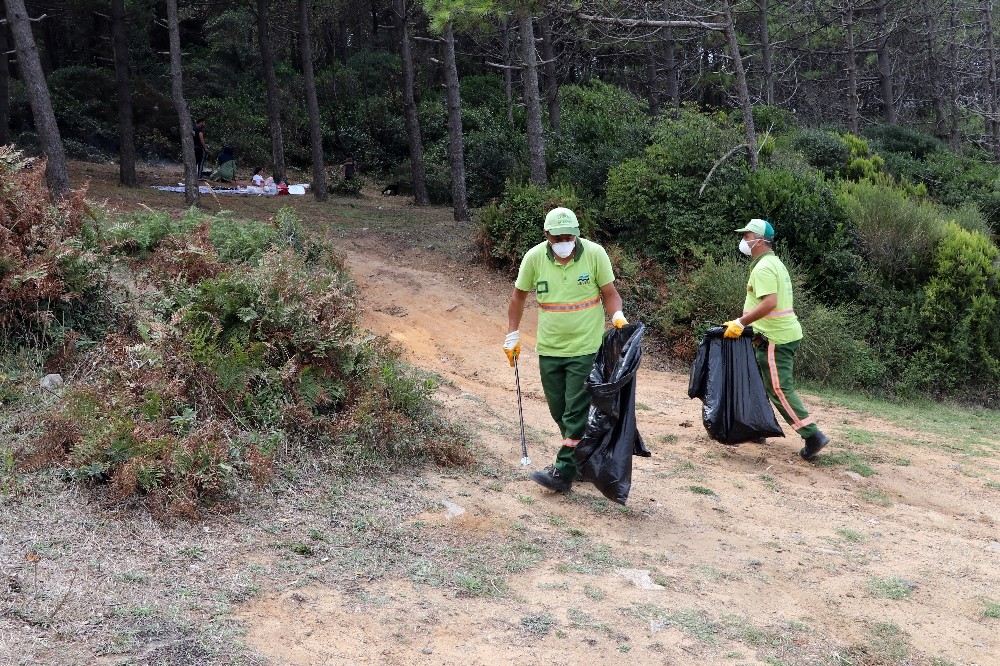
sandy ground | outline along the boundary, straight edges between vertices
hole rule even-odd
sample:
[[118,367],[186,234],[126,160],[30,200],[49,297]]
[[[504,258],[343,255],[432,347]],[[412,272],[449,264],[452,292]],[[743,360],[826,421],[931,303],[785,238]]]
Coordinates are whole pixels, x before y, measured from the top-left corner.
[[[502,469],[494,478],[453,470],[425,470],[407,487],[420,500],[388,512],[400,527],[431,531],[458,559],[510,545],[531,554],[524,566],[511,566],[500,588],[481,590],[476,581],[447,586],[421,574],[419,548],[405,547],[410,563],[366,580],[323,572],[323,560],[292,576],[258,577],[256,590],[227,610],[250,650],[274,664],[577,664],[593,661],[666,664],[1000,664],[1000,621],[984,616],[984,605],[1000,600],[1000,492],[983,481],[998,478],[999,433],[987,433],[985,456],[949,447],[949,437],[852,412],[823,397],[807,396],[819,422],[835,439],[827,455],[849,452],[869,462],[873,475],[862,476],[841,465],[816,466],[799,460],[795,436],[730,449],[705,438],[698,402],[686,398],[687,376],[646,362],[638,380],[639,426],[654,456],[635,460],[632,495],[625,509],[608,503],[591,486],[579,485],[569,495],[552,495],[531,482],[520,467],[514,377],[501,352],[509,280],[473,262],[467,251],[473,230],[445,221],[442,211],[416,211],[398,199],[373,198],[323,207],[310,201],[294,202],[310,226],[335,240],[359,286],[365,326],[394,340],[412,363],[441,377],[440,399],[448,416],[468,427],[471,446]],[[532,470],[548,464],[559,444],[541,392],[533,346],[534,308],[522,324],[526,346],[521,371]],[[176,199],[127,193],[97,182],[94,193],[120,205],[178,205]],[[231,554],[275,571],[277,555],[246,538],[231,544]],[[242,214],[267,215],[281,202],[255,200],[224,205]],[[393,549],[372,554],[372,565]],[[103,167],[86,167],[100,179]]]

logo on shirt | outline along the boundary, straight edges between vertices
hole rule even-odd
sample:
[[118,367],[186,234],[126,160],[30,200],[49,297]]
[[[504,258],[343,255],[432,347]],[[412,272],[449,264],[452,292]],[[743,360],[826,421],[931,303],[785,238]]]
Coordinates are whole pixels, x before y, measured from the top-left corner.
[[549,286],[547,281],[539,281],[536,286],[536,294],[545,294],[549,292]]
[[590,277],[589,273],[582,273],[578,278],[578,285],[585,285],[590,283]]

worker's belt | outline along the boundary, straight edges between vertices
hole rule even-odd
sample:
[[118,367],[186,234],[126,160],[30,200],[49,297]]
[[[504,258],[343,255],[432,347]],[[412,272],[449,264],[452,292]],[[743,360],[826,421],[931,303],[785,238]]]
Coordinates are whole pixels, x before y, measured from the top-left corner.
[[[774,310],[763,318],[778,318],[791,316],[795,316],[794,309],[787,309],[783,310]],[[745,316],[749,311],[743,313]]]
[[601,303],[601,296],[598,295],[590,299],[573,303],[538,303],[539,308],[547,312],[574,312],[589,309],[598,305]]

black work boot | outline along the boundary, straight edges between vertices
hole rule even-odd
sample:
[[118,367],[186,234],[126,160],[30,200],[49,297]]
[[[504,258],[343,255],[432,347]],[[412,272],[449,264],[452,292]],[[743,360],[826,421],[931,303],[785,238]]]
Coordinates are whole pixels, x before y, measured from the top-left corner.
[[829,438],[818,429],[815,434],[805,440],[805,446],[799,452],[801,457],[807,461],[811,461],[815,459],[820,450],[824,448],[829,442]]
[[572,481],[562,476],[559,471],[555,467],[550,465],[543,470],[532,473],[530,477],[533,481],[550,490],[557,492],[565,492],[571,489]]

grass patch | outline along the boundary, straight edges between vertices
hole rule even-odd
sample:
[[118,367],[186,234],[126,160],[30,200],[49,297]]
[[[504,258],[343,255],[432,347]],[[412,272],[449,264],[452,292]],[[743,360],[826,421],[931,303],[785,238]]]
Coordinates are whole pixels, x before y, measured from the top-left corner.
[[996,490],[1000,490],[1000,481],[989,480],[985,483],[985,487],[991,489]]
[[606,597],[606,593],[602,590],[594,586],[588,584],[584,586],[584,593],[587,597],[593,601],[603,601]]
[[862,500],[868,503],[884,507],[891,507],[893,502],[889,495],[883,491],[876,489],[866,488],[858,491],[858,497]]
[[856,645],[848,650],[848,660],[843,663],[858,664],[898,664],[905,663],[910,654],[910,647],[909,636],[896,625],[890,622],[874,622],[868,631],[867,639],[864,644]]
[[1000,619],[1000,603],[991,601],[987,601],[983,611],[983,617],[991,619]]
[[849,392],[819,387],[816,391],[831,402],[859,413],[885,420],[904,428],[932,435],[939,441],[930,445],[965,455],[980,456],[1000,451],[1000,410],[961,406],[942,402],[921,399],[903,402],[893,402],[876,398],[857,392]]
[[630,607],[621,610],[623,614],[641,620],[645,623],[658,623],[664,626],[673,626],[703,643],[713,646],[717,641],[717,637],[722,627],[710,618],[704,611],[693,609],[668,610],[654,604],[634,604]]
[[826,467],[843,466],[850,470],[864,477],[868,477],[873,476],[876,472],[863,457],[849,451],[838,450],[824,456],[819,457],[815,462],[818,466]]
[[868,584],[868,589],[870,594],[875,597],[897,600],[901,600],[909,598],[916,586],[913,582],[898,577],[882,578],[874,577],[869,579]]
[[531,635],[541,637],[549,634],[556,623],[555,617],[546,612],[526,616],[521,619],[520,625],[523,630]]
[[674,434],[668,434],[660,437],[660,442],[669,445],[676,444],[679,440],[678,436]]
[[697,485],[690,485],[687,489],[693,493],[708,496],[717,497],[717,494],[712,490],[706,487],[701,486]]
[[857,445],[868,446],[873,445],[876,441],[876,433],[862,429],[851,427],[844,427],[839,430],[839,434],[849,443]]
[[863,534],[849,528],[841,527],[836,530],[836,534],[842,538],[845,541],[853,543],[858,543],[862,542],[866,539]]

